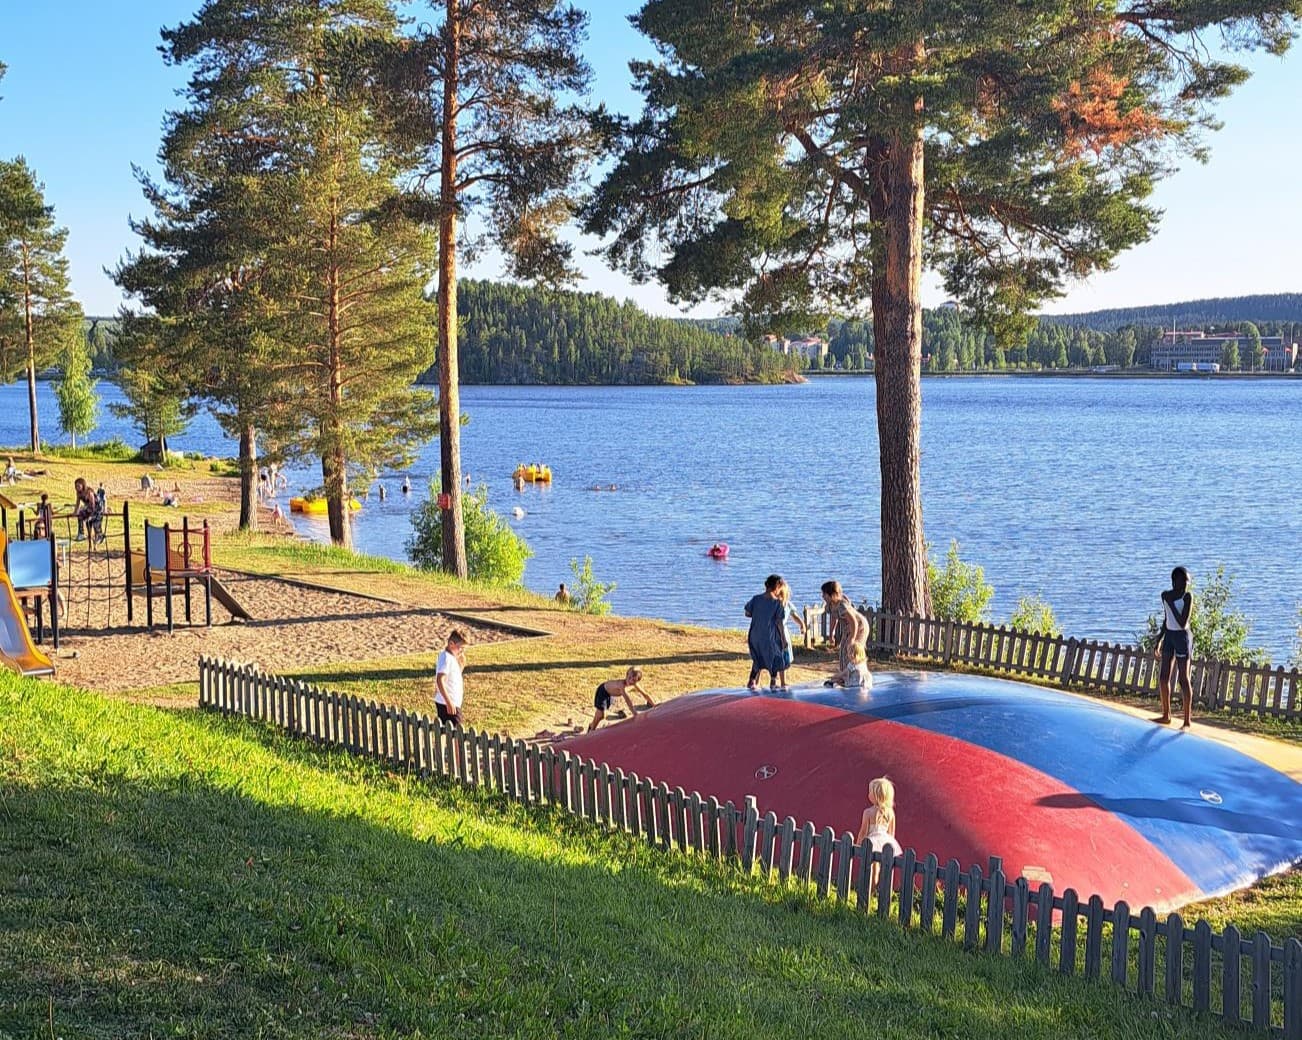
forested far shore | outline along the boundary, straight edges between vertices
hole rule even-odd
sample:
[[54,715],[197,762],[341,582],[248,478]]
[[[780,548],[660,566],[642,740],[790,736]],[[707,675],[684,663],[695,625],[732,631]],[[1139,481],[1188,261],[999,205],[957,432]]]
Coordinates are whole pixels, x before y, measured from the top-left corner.
[[1040,322],[1079,326],[1104,331],[1113,331],[1128,325],[1151,325],[1166,328],[1201,328],[1207,326],[1251,322],[1259,325],[1296,325],[1302,328],[1302,293],[1277,293],[1243,296],[1209,298],[1165,304],[1106,309],[1086,312],[1040,315]]
[[[459,286],[459,366],[462,380],[473,384],[642,384],[779,382],[804,365],[763,345],[668,318],[652,317],[634,303],[591,292],[550,291],[485,280],[463,280]],[[435,382],[436,369],[430,368],[421,382]]]
[[[654,317],[633,303],[590,292],[549,291],[489,280],[464,280],[460,286],[458,308],[461,323],[458,350],[462,377],[467,383],[610,385],[771,382],[792,378],[792,372],[828,370],[870,371],[874,337],[869,320],[834,318],[810,333],[827,340],[827,359],[822,366],[742,338],[737,318],[681,319]],[[1302,335],[1302,293],[1217,299],[1069,315],[1042,315],[1023,343],[1001,346],[988,331],[970,323],[958,308],[944,307],[923,311],[923,369],[931,373],[1014,370],[1086,370],[1100,366],[1137,370],[1149,368],[1151,346],[1175,314],[1180,328],[1251,336],[1249,325],[1261,336]],[[96,374],[111,375],[116,369],[113,346],[119,323],[114,316],[90,316],[85,319],[87,346]],[[1249,369],[1252,361],[1245,348],[1236,367]],[[431,366],[419,382],[436,383],[436,368]],[[1165,325],[1152,319],[1167,314]],[[1115,324],[1122,316],[1134,321]]]

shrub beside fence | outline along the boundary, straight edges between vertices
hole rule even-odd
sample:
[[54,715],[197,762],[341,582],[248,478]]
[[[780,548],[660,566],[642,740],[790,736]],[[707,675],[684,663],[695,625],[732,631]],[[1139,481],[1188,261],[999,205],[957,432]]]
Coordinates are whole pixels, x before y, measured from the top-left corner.
[[[1123,901],[1106,907],[1101,899],[1005,876],[1000,859],[963,869],[955,859],[942,866],[934,854],[920,858],[911,848],[898,857],[854,842],[853,835],[760,813],[751,795],[741,807],[547,747],[448,725],[425,716],[215,659],[200,658],[200,707],[271,723],[294,737],[338,748],[422,778],[442,778],[493,791],[527,805],[548,805],[601,826],[621,830],[661,847],[738,863],[745,874],[759,873],[765,880],[812,885],[818,896],[962,943],[966,949],[1033,959],[1062,974],[1109,980],[1130,990],[1291,1040],[1302,1040],[1302,943],[1296,937],[1276,946],[1265,932],[1243,937],[1233,925],[1217,935],[1203,920],[1190,929],[1176,913],[1160,921],[1151,907],[1135,912]],[[872,884],[872,865],[880,867],[876,885]]]
[[[860,607],[869,624],[868,651],[888,656],[928,660],[946,667],[958,666],[1031,678],[1068,687],[1121,695],[1156,696],[1158,692],[1158,660],[1139,646],[1054,636],[989,625],[896,614]],[[1302,671],[1232,663],[1197,657],[1191,663],[1191,680],[1195,701],[1210,709],[1302,720]],[[831,638],[831,620],[821,605],[804,608],[808,642],[816,632],[824,641]]]

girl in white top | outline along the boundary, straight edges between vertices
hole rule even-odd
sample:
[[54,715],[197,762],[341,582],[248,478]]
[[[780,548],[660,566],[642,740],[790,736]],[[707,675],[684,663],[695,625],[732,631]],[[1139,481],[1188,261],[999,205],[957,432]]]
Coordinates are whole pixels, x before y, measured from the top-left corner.
[[1183,728],[1190,728],[1192,694],[1190,672],[1193,644],[1191,621],[1193,597],[1189,589],[1189,576],[1185,567],[1176,567],[1171,576],[1172,588],[1161,594],[1163,616],[1155,653],[1160,659],[1159,688],[1161,699],[1161,715],[1153,721],[1162,724],[1170,724],[1173,671],[1178,675],[1183,701]]
[[[887,847],[891,848],[895,856],[902,855],[902,850],[895,836],[895,791],[892,781],[885,777],[878,777],[868,783],[869,806],[864,810],[855,844],[862,844],[866,838],[871,844],[874,852],[880,853]],[[877,885],[879,868],[874,861],[870,883],[874,889]]]

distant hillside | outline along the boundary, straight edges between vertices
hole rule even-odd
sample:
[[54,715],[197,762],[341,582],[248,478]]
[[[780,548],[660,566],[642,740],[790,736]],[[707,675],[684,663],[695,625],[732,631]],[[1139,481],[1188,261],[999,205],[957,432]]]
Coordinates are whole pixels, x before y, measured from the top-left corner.
[[[467,279],[458,286],[460,376],[464,383],[511,384],[640,384],[780,381],[792,362],[767,348],[673,319],[652,317],[635,305],[595,293],[547,292],[510,284]],[[436,369],[431,369],[421,381],[436,382]]]
[[1169,304],[1110,309],[1068,314],[1044,314],[1039,317],[1042,322],[1088,328],[1103,331],[1114,331],[1125,326],[1145,326],[1195,328],[1248,321],[1277,323],[1302,322],[1302,293],[1284,293],[1195,300]]
[[737,334],[741,327],[741,320],[733,315],[708,318],[678,318],[672,319],[685,324],[695,326],[704,330],[722,335],[730,335]]

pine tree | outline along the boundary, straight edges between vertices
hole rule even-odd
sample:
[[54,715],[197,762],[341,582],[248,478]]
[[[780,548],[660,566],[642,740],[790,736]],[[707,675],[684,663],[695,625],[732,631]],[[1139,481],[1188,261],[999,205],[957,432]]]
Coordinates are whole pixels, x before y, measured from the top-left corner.
[[59,413],[61,429],[70,436],[72,448],[76,447],[77,436],[87,436],[96,426],[98,408],[97,381],[90,378],[92,364],[87,344],[84,338],[78,337],[66,345],[62,355],[59,378],[54,387]]
[[1159,215],[1145,200],[1179,153],[1200,148],[1198,131],[1210,122],[1208,105],[1246,77],[1246,70],[1217,57],[1203,36],[1224,36],[1241,49],[1287,50],[1296,30],[1297,0],[1180,0],[1155,4],[1047,0],[1029,5],[980,0],[924,2],[649,0],[632,20],[655,43],[660,59],[633,67],[647,106],[640,120],[611,123],[624,154],[591,200],[585,227],[610,239],[607,255],[638,277],[658,277],[675,299],[695,302],[719,290],[737,294],[744,312],[770,326],[804,324],[812,312],[861,310],[871,302],[881,478],[882,603],[891,610],[922,614],[928,603],[919,472],[921,317],[919,288],[924,265],[942,273],[948,291],[1007,347],[1031,327],[1025,315],[1057,292],[1065,279],[1084,277],[1152,233]]
[[114,416],[131,420],[143,434],[146,448],[156,441],[161,462],[169,455],[168,438],[182,433],[195,413],[188,389],[188,370],[180,361],[180,353],[170,344],[168,323],[157,315],[130,313],[124,309],[120,316],[120,330],[115,345],[116,357],[120,364],[115,380],[125,399],[124,403],[109,405]]
[[196,394],[214,404],[217,417],[239,427],[244,458],[252,460],[255,422],[293,453],[311,452],[321,463],[333,542],[351,544],[350,478],[409,458],[434,430],[428,395],[411,392],[410,385],[431,360],[427,344],[431,310],[423,295],[433,243],[401,206],[395,181],[411,170],[410,158],[381,134],[372,108],[376,90],[370,58],[397,43],[399,20],[386,0],[340,0],[308,6],[288,0],[208,0],[193,21],[163,33],[167,60],[192,66],[188,110],[175,116],[163,145],[172,191],[155,193],[154,247],[169,250],[181,291],[166,314],[190,313],[170,334],[197,371]]
[[[73,339],[80,336],[83,319],[80,306],[73,300],[68,285],[67,261],[63,254],[68,230],[56,226],[53,207],[45,203],[42,186],[22,157],[0,163],[0,307],[7,313],[0,321],[0,357],[7,365],[19,363],[25,372],[28,386],[31,451],[40,452],[40,440],[35,379],[38,372],[52,364]],[[21,350],[13,349],[21,340]]]
[[585,33],[586,16],[562,0],[429,0],[438,21],[393,53],[388,78],[392,125],[399,137],[423,148],[427,157],[424,179],[439,186],[420,209],[438,229],[437,357],[439,372],[441,491],[447,502],[443,515],[444,568],[461,577],[467,574],[461,495],[457,277],[458,221],[480,203],[496,245],[506,255],[512,276],[555,285],[572,278],[571,247],[557,239],[556,230],[573,214],[575,178],[593,149],[587,113],[558,99],[586,92],[591,73],[577,51]]
[[230,89],[238,57],[230,52],[197,72],[187,91],[188,108],[168,116],[160,150],[165,180],[163,185],[136,171],[154,216],[131,224],[147,248],[122,262],[113,273],[116,282],[162,320],[158,336],[136,340],[136,365],[146,361],[141,352],[155,347],[161,352],[150,363],[186,389],[186,397],[205,403],[225,432],[237,440],[240,471],[240,528],[257,529],[258,440],[280,446],[293,444],[303,426],[303,413],[297,408],[293,361],[285,362],[277,336],[283,308],[277,297],[288,293],[281,274],[270,265],[269,248],[280,238],[283,179],[268,173],[267,163],[275,154],[275,143],[238,120],[251,121],[253,105],[241,105],[240,88]]

